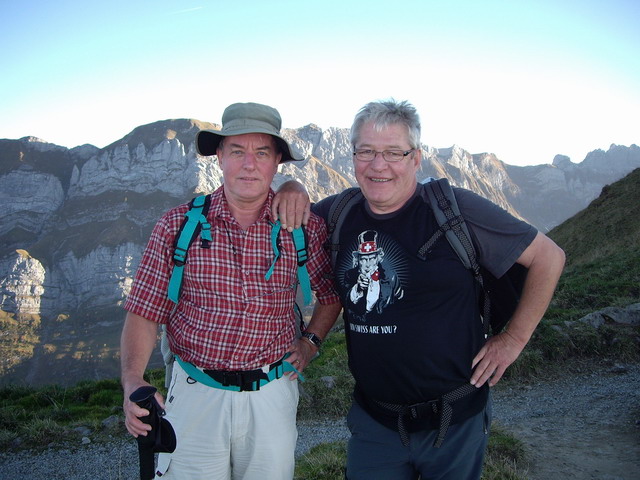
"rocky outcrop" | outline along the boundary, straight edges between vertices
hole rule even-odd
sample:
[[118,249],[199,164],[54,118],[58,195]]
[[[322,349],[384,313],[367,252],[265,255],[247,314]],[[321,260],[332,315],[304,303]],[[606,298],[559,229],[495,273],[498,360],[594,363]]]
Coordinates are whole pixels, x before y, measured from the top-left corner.
[[596,329],[607,324],[612,324],[634,326],[640,326],[640,303],[634,303],[625,308],[619,307],[608,307],[589,314],[578,320],[578,322],[589,325]]
[[[118,333],[124,313],[119,309],[128,291],[151,228],[164,211],[202,192],[210,192],[221,184],[221,172],[215,157],[198,157],[193,140],[198,129],[219,127],[195,120],[164,120],[137,128],[128,135],[101,150],[88,144],[71,150],[28,137],[18,140],[0,140],[0,199],[4,208],[0,212],[0,289],[3,317],[17,332],[11,339],[19,338],[22,318],[28,324],[35,347],[12,363],[3,363],[0,376],[8,382],[18,370],[36,384],[48,380],[43,366],[55,359],[73,363],[60,371],[71,382],[74,376],[98,377],[117,371]],[[582,209],[601,192],[602,187],[640,166],[640,148],[613,146],[607,151],[594,151],[580,165],[558,155],[552,165],[517,167],[504,164],[493,153],[471,154],[458,146],[440,149],[423,145],[423,160],[417,178],[448,176],[454,184],[474,190],[546,231]],[[306,157],[303,162],[284,164],[274,180],[274,188],[290,178],[305,184],[314,202],[355,184],[348,129],[321,129],[313,124],[297,129],[285,129],[283,135]]]
[[4,277],[0,279],[0,298],[2,302],[2,311],[27,315],[39,315],[41,311],[41,300],[44,292],[45,276],[45,269],[39,261],[33,258],[25,250],[17,250],[15,256],[0,260],[0,271],[7,272]]

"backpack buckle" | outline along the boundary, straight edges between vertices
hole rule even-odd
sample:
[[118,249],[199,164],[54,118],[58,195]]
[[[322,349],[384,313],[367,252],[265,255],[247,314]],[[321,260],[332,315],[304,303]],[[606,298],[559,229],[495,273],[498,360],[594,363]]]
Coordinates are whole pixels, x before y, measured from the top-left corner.
[[186,263],[187,254],[187,250],[183,249],[179,247],[175,247],[174,255],[173,256],[173,260],[175,265],[180,267],[185,265]]
[[406,408],[406,412],[411,419],[415,420],[427,417],[428,416],[435,415],[437,416],[440,409],[439,405],[440,401],[439,399],[436,399],[407,406]]
[[301,248],[303,249],[296,250],[297,254],[298,261],[297,262],[297,266],[300,267],[304,266],[306,263],[308,258],[307,249],[305,248]]

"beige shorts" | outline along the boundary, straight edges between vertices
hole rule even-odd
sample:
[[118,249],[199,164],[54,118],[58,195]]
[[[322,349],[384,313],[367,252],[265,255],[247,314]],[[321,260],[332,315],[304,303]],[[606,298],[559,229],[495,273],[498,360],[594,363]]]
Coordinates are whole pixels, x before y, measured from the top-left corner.
[[296,415],[299,395],[297,381],[291,381],[288,375],[273,381],[254,392],[236,392],[213,388],[194,382],[176,362],[173,369],[171,384],[165,401],[167,418],[174,428],[177,438],[177,449],[171,454],[159,453],[155,478],[164,480],[199,479],[224,480],[280,480],[293,478],[295,462],[294,455],[297,438]]

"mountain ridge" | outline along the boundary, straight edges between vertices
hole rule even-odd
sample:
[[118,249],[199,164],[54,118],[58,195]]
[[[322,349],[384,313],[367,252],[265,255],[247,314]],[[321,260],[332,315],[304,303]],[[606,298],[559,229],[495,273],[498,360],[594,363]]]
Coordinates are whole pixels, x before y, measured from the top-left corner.
[[[5,336],[0,341],[0,382],[22,377],[39,384],[56,375],[62,384],[82,378],[117,375],[118,338],[124,313],[120,310],[151,229],[164,211],[199,194],[210,192],[221,185],[221,172],[213,157],[198,157],[195,148],[195,134],[200,129],[220,126],[193,119],[168,119],[137,127],[124,137],[101,149],[87,144],[69,150],[28,136],[18,140],[0,140],[0,197],[5,208],[0,213],[0,298],[2,302],[0,321]],[[457,145],[440,150],[423,144],[424,157],[417,178],[446,176],[456,185],[474,190],[546,231],[580,211],[599,195],[603,187],[640,166],[640,149],[635,144],[628,147],[612,145],[608,151],[594,150],[586,165],[572,163],[568,158],[557,156],[553,164],[519,167],[507,165],[491,153],[472,154]],[[314,202],[355,184],[348,128],[322,129],[312,123],[298,129],[283,129],[283,135],[304,155],[305,161],[283,164],[273,183],[274,188],[290,178],[305,184]]]

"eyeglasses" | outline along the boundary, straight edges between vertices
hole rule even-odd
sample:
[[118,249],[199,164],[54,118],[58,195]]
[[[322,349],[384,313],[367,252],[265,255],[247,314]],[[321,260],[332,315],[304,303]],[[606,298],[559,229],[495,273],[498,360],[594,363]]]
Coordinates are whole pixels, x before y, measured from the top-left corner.
[[357,160],[364,162],[369,162],[373,161],[378,153],[380,153],[386,162],[397,162],[401,160],[413,152],[414,152],[414,148],[406,151],[398,150],[391,150],[377,151],[370,149],[356,149],[353,154]]

